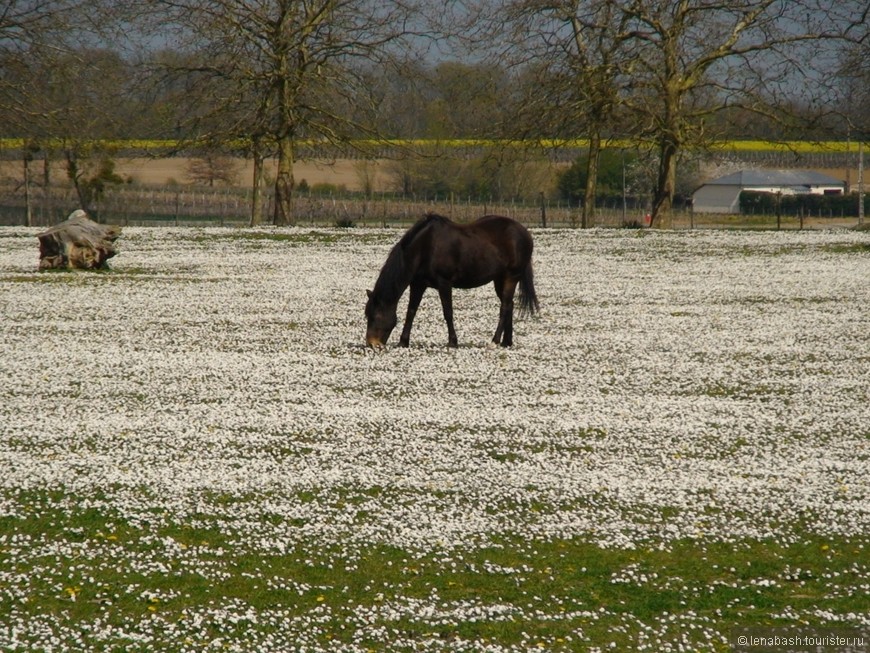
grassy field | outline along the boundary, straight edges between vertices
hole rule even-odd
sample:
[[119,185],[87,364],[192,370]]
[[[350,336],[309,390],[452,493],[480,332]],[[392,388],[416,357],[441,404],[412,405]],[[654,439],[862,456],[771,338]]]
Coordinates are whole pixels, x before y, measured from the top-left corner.
[[855,231],[695,232],[533,230],[541,316],[517,322],[514,349],[488,348],[498,309],[491,288],[455,292],[459,350],[448,350],[437,298],[424,298],[409,348],[377,354],[362,347],[364,298],[399,231],[392,229],[311,229],[128,228],[110,271],[37,273],[37,229],[0,229],[0,651],[734,651],[733,634],[749,627],[836,629],[870,638],[870,408],[868,403],[870,235]]

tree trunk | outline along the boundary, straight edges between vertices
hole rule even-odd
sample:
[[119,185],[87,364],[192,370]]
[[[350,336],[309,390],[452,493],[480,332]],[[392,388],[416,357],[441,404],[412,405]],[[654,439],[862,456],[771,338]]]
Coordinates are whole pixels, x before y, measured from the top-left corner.
[[589,135],[589,146],[587,162],[585,193],[581,216],[581,228],[585,229],[591,227],[595,214],[595,206],[597,190],[597,180],[599,172],[599,167],[601,148],[601,136],[597,132]]
[[264,176],[264,158],[259,147],[255,145],[253,152],[253,179],[251,217],[251,226],[257,226],[263,223],[263,193],[262,195]]
[[86,269],[106,268],[106,261],[117,253],[114,243],[122,231],[119,226],[99,224],[89,219],[85,211],[77,210],[71,214],[67,220],[37,235],[40,246],[40,256],[39,269],[69,268]]
[[665,140],[660,146],[660,154],[659,169],[656,187],[654,192],[650,226],[654,228],[669,229],[673,227],[672,208],[676,182],[676,168],[678,147],[676,143],[671,140]]
[[278,166],[275,185],[274,225],[279,226],[291,226],[295,224],[295,218],[292,205],[292,193],[294,184],[293,173],[294,154],[293,149],[293,141],[291,136],[285,136],[279,141]]
[[33,226],[33,216],[31,190],[31,176],[30,165],[33,157],[29,150],[25,149],[23,160],[24,168],[24,183],[25,205],[25,226],[29,227]]
[[51,216],[53,208],[51,194],[51,159],[49,150],[45,150],[43,164],[42,199],[43,197],[42,210],[42,218],[47,225],[53,221]]
[[67,166],[67,176],[72,183],[76,191],[81,209],[87,212],[89,203],[84,189],[81,183],[80,174],[78,164],[78,160],[74,153],[70,150],[66,150],[65,155]]

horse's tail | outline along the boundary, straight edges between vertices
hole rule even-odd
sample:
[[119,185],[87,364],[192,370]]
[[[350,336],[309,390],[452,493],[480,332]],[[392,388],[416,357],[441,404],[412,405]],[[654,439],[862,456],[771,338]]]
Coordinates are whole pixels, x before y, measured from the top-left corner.
[[535,291],[533,265],[530,257],[519,281],[519,304],[520,312],[524,314],[526,313],[533,315],[540,310],[539,302]]

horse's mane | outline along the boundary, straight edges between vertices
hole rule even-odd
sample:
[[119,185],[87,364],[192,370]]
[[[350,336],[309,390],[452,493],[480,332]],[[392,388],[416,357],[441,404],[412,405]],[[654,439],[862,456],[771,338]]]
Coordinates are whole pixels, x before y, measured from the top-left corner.
[[432,225],[437,224],[444,224],[451,223],[450,219],[444,216],[431,212],[426,214],[408,229],[397,244],[396,247],[400,247],[404,250],[423,230]]
[[402,293],[407,285],[405,251],[410,244],[422,231],[434,224],[441,224],[451,222],[447,217],[432,213],[428,213],[411,227],[406,232],[390,252],[382,268],[373,290],[373,295],[387,301],[391,301],[398,298]]

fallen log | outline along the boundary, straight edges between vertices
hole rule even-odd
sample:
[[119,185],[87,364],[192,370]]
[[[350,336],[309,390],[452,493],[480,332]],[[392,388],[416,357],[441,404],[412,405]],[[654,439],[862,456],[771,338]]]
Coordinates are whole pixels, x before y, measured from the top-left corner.
[[78,269],[95,269],[107,267],[107,260],[117,254],[114,242],[120,235],[121,227],[114,225],[104,225],[92,221],[84,210],[76,210],[64,221],[37,235],[40,246],[40,256],[39,269],[73,268]]

